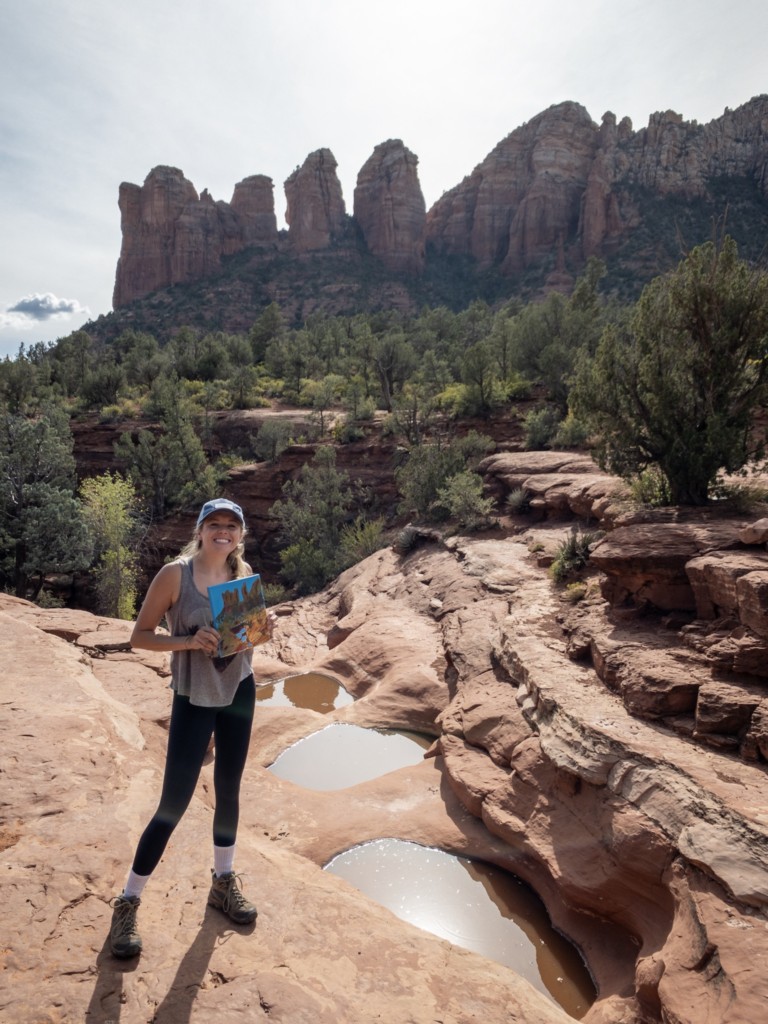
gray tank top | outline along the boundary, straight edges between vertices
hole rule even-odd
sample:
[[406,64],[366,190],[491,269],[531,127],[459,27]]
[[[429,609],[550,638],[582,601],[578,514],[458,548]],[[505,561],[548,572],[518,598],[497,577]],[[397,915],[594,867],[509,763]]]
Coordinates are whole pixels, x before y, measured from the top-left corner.
[[[251,673],[252,650],[248,650],[223,659],[211,658],[199,650],[182,650],[171,652],[171,688],[180,695],[187,696],[193,705],[208,707],[229,706],[232,702],[239,683]],[[198,628],[212,623],[210,601],[195,586],[191,564],[188,559],[178,559],[176,563],[181,566],[181,583],[178,601],[167,611],[166,618],[172,636],[186,636],[195,633]]]

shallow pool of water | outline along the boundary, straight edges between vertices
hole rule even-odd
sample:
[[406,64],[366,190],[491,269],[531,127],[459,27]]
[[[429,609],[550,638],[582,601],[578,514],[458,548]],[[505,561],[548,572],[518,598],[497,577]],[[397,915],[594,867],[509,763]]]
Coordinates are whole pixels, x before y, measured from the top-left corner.
[[327,791],[346,788],[378,777],[398,768],[415,764],[423,760],[424,752],[431,743],[431,739],[414,733],[365,728],[350,724],[334,723],[297,742],[283,752],[268,769],[279,777],[310,789]]
[[384,839],[359,845],[335,857],[325,869],[340,876],[404,920],[453,943],[508,966],[554,1000],[571,1016],[580,1019],[595,1000],[595,989],[588,971],[577,949],[553,929],[539,896],[513,875],[485,862],[477,861],[400,840]]
[[353,697],[338,680],[320,673],[305,673],[276,681],[276,683],[256,687],[256,701],[266,706],[283,707],[294,707],[311,710],[324,714],[353,702]]

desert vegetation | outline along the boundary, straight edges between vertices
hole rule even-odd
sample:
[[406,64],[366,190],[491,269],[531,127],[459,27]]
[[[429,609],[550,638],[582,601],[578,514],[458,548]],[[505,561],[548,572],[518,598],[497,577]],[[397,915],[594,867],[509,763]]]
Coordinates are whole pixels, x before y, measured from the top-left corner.
[[[280,528],[282,583],[297,593],[310,592],[396,534],[405,521],[441,521],[463,530],[489,526],[495,513],[475,469],[492,445],[481,425],[529,400],[522,433],[527,448],[572,447],[592,450],[601,465],[633,482],[637,494],[672,503],[700,505],[712,499],[721,471],[735,472],[762,456],[763,435],[755,426],[768,386],[768,275],[740,258],[734,240],[727,238],[695,248],[670,272],[653,280],[631,306],[601,292],[605,267],[592,259],[568,296],[554,292],[535,302],[506,301],[496,307],[477,299],[459,313],[440,306],[410,316],[391,310],[347,316],[314,314],[300,325],[289,325],[276,302],[265,307],[247,333],[202,332],[182,325],[165,337],[128,329],[110,342],[97,341],[82,329],[52,344],[33,344],[0,363],[0,584],[20,596],[39,597],[50,574],[92,571],[103,611],[133,615],[141,534],[148,524],[208,498],[222,488],[233,465],[253,460],[276,463],[289,445],[310,440],[320,446],[272,509]],[[371,432],[374,420],[381,435],[395,439],[399,506],[391,522],[335,462],[336,449]],[[91,481],[76,481],[70,425],[81,417],[125,427],[114,447],[115,472]],[[237,450],[222,452],[211,445],[211,420],[222,411],[291,406],[306,410],[302,426],[267,417]]]

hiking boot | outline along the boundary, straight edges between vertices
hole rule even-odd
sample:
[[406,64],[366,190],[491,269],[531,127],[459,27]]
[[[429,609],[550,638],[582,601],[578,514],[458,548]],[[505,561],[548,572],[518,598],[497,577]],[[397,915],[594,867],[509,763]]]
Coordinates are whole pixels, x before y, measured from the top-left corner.
[[232,871],[217,877],[212,870],[212,883],[208,898],[208,905],[219,909],[235,923],[240,924],[249,924],[257,917],[257,908],[243,896],[240,886],[240,879]]
[[110,932],[110,943],[112,954],[119,958],[129,958],[139,955],[142,950],[142,941],[136,929],[136,915],[141,902],[140,897],[128,897],[120,895],[109,902],[113,909],[113,914]]

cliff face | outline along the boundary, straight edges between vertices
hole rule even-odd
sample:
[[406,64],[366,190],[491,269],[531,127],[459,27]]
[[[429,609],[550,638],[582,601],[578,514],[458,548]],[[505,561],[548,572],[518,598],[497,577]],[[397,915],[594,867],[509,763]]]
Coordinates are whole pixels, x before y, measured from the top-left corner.
[[379,257],[390,269],[417,272],[423,269],[425,249],[426,208],[417,173],[418,158],[406,148],[400,140],[390,140],[377,146],[359,173],[354,195],[354,215],[370,252]]
[[291,174],[284,185],[287,202],[286,219],[289,226],[289,237],[296,252],[300,253],[328,248],[333,242],[341,237],[345,228],[346,214],[341,186],[336,173],[337,162],[330,149],[321,149],[308,156],[303,165]]
[[[221,270],[222,257],[257,245],[267,257],[274,248],[300,256],[331,251],[359,257],[350,228],[354,221],[368,249],[385,273],[409,273],[418,282],[430,258],[468,257],[481,272],[490,268],[510,281],[509,293],[514,295],[514,279],[529,266],[556,267],[559,281],[568,284],[589,256],[622,259],[630,276],[645,280],[676,258],[680,244],[659,241],[682,210],[697,209],[699,218],[684,241],[691,246],[704,240],[701,227],[729,211],[728,230],[735,224],[731,197],[748,183],[751,204],[741,224],[740,246],[751,239],[759,252],[768,215],[768,96],[761,96],[703,126],[670,111],[652,114],[647,127],[635,133],[629,120],[607,112],[598,126],[581,105],[570,101],[553,106],[511,133],[459,184],[426,211],[417,171],[418,158],[397,139],[379,144],[359,172],[354,195],[354,218],[348,217],[331,150],[317,149],[286,181],[288,238],[277,232],[271,179],[257,174],[237,184],[230,204],[198,194],[179,169],[157,166],[141,186],[123,183],[119,196],[123,237],[114,295],[116,309],[165,286],[207,278]],[[627,249],[641,224],[636,250],[630,255]],[[232,295],[222,297],[221,306],[232,309]],[[296,292],[295,267],[287,291]],[[267,301],[273,301],[282,288],[279,281]],[[329,311],[337,313],[331,291]],[[410,297],[417,307],[425,299]]]
[[607,112],[599,128],[580,105],[569,102],[551,107],[505,138],[472,173],[433,206],[427,218],[427,241],[442,253],[473,256],[482,266],[498,265],[509,275],[530,265],[563,243],[577,247],[583,257],[598,255],[626,238],[642,219],[636,191],[643,188],[660,196],[700,197],[706,194],[710,180],[722,177],[754,178],[764,197],[768,196],[768,97],[763,95],[703,127],[671,111],[653,114],[646,129],[634,133],[626,117],[617,125],[614,114]]

